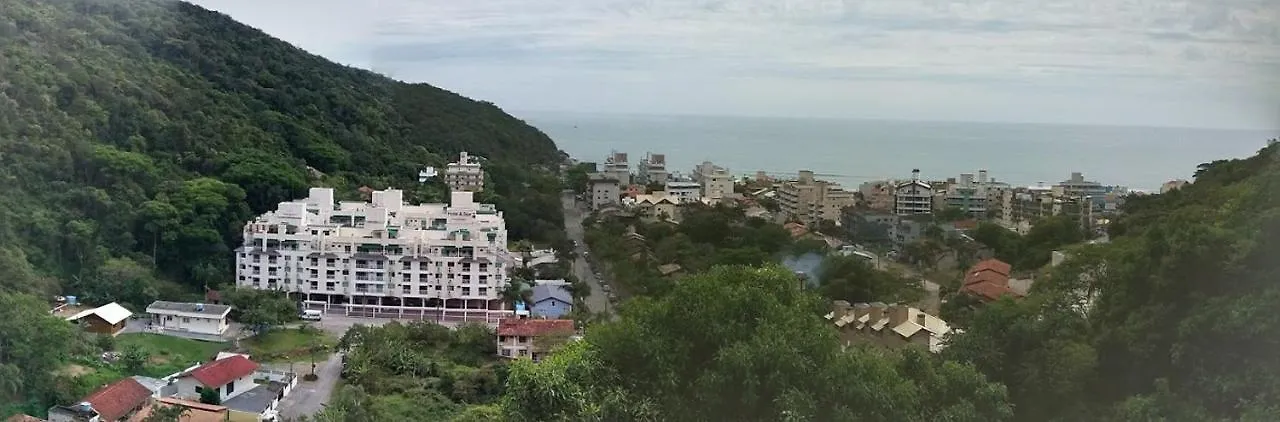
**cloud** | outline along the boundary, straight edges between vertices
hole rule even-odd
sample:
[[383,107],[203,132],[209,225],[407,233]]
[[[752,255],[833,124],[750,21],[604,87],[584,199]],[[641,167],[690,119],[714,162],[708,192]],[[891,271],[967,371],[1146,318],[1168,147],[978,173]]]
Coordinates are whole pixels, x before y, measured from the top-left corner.
[[[310,50],[342,62],[389,72],[399,78],[432,82],[469,94],[501,97],[514,108],[574,109],[563,99],[609,90],[657,92],[665,85],[686,88],[657,112],[681,108],[681,103],[698,104],[728,114],[801,104],[779,104],[772,98],[745,98],[731,91],[751,82],[771,86],[766,91],[806,91],[824,85],[830,93],[884,93],[873,84],[892,82],[933,100],[908,111],[947,115],[949,109],[969,107],[968,102],[1041,106],[1056,95],[1075,95],[1068,103],[1122,100],[1133,108],[1114,117],[1146,124],[1176,124],[1193,117],[1206,125],[1280,126],[1280,34],[1280,4],[1270,0],[963,0],[943,2],[932,0],[380,0],[370,3],[341,0],[196,0],[198,4],[224,12]],[[1234,118],[1219,110],[1166,113],[1142,109],[1178,99],[1206,99],[1204,108],[1230,103]],[[632,113],[654,107],[650,99],[610,95],[612,101],[592,106]],[[838,106],[857,116],[873,112],[857,101],[814,100],[815,104]],[[934,94],[919,87],[972,94],[962,99]],[[718,103],[693,96],[733,98]],[[1037,117],[1073,120],[1068,114]],[[1001,120],[993,108],[987,120]]]

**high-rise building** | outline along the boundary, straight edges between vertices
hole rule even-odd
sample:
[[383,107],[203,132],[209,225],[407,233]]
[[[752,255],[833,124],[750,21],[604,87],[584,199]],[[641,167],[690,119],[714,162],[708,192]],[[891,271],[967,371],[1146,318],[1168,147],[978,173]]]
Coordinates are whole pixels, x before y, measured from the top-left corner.
[[311,188],[308,198],[287,202],[245,224],[243,231],[244,245],[235,250],[236,286],[242,288],[281,290],[327,310],[335,307],[349,311],[374,309],[377,316],[408,316],[429,317],[428,313],[479,316],[491,321],[510,314],[499,294],[509,282],[508,272],[516,258],[507,250],[507,232],[503,216],[492,204],[474,203],[473,192],[452,191],[451,202],[411,205],[403,203],[403,191],[392,189],[371,192],[372,202],[335,202],[332,188]]
[[639,183],[646,184],[664,184],[669,181],[670,175],[666,168],[665,154],[659,154],[647,153],[646,157],[638,164],[637,178]]
[[628,159],[628,154],[613,151],[605,161],[600,171],[608,177],[618,181],[619,185],[623,186],[627,186],[631,184],[631,174]]
[[919,176],[920,170],[916,169],[912,171],[912,180],[896,184],[894,191],[894,212],[898,215],[905,215],[928,214],[932,212],[934,191],[930,184],[920,180]]
[[447,164],[445,175],[445,181],[452,191],[458,191],[479,192],[483,190],[484,182],[484,172],[480,163],[478,157],[468,155],[466,151],[460,153],[459,161]]
[[730,196],[734,193],[734,180],[732,175],[727,168],[720,167],[715,165],[710,162],[704,162],[694,168],[693,175],[693,181],[697,183],[702,187],[701,196],[710,200],[717,201]]

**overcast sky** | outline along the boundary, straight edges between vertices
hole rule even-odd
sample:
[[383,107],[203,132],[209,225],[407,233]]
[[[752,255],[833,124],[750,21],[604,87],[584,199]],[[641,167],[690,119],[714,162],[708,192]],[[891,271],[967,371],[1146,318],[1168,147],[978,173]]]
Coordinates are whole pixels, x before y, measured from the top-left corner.
[[426,82],[513,110],[636,113],[844,117],[938,120],[1082,123],[1280,129],[1280,0],[647,0],[195,0],[200,4],[333,60],[413,82]]

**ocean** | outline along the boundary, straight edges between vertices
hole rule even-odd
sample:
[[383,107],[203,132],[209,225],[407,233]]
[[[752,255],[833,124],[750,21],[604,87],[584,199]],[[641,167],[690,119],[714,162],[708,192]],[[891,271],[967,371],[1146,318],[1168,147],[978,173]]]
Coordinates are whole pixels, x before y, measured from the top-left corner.
[[1192,178],[1198,164],[1220,159],[1250,157],[1280,132],[1237,130],[1033,124],[932,122],[703,116],[668,116],[543,112],[519,112],[513,113],[548,134],[562,150],[579,160],[602,162],[611,151],[627,152],[633,168],[648,152],[666,154],[668,171],[688,175],[696,164],[708,160],[739,175],[753,175],[762,169],[774,176],[791,177],[804,168],[853,189],[865,181],[910,177],[912,169],[920,169],[922,178],[937,180],[986,169],[992,178],[1020,186],[1050,185],[1068,178],[1072,172],[1082,172],[1087,180],[1156,192],[1165,181]]

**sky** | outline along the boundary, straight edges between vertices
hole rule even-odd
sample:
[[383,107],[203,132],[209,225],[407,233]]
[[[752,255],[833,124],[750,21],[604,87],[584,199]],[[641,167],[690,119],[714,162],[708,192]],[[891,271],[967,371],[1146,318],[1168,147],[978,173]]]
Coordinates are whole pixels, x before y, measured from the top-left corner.
[[425,82],[474,98],[491,101],[510,111],[542,111],[1057,123],[1257,129],[1280,129],[1280,0],[396,0],[197,0],[193,1],[334,61],[376,71],[407,82]]

